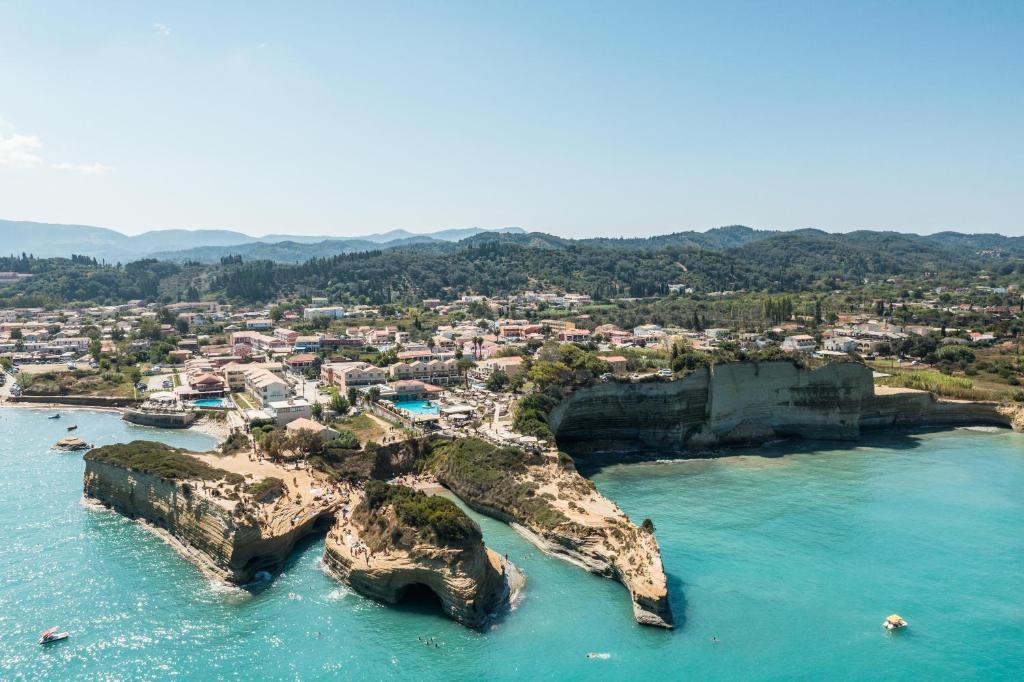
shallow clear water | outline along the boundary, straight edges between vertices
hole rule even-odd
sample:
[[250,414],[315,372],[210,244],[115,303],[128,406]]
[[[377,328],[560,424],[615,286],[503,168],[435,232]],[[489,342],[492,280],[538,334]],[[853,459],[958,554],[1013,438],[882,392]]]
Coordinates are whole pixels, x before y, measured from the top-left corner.
[[[867,679],[1022,679],[1024,659],[1024,435],[967,430],[888,440],[849,449],[798,447],[759,451],[787,458],[739,457],[710,461],[606,467],[593,480],[636,519],[653,518],[671,580],[673,606],[681,628],[668,632],[635,626],[624,588],[539,553],[503,524],[477,516],[491,547],[510,556],[527,574],[528,584],[521,604],[486,633],[471,632],[438,615],[428,604],[387,607],[360,598],[320,572],[321,539],[302,545],[284,572],[259,594],[214,587],[164,543],[132,522],[80,506],[82,457],[47,451],[73,421],[86,441],[101,443],[149,436],[191,448],[209,447],[213,441],[202,435],[129,426],[108,413],[77,412],[49,422],[46,411],[0,410],[0,679],[456,679]],[[70,640],[43,650],[34,642],[40,629],[57,624],[73,633]],[[886,635],[880,621],[895,610],[911,621],[909,631]],[[437,638],[438,648],[422,645],[416,636]],[[589,651],[609,653],[608,659],[586,659]]]
[[406,410],[414,414],[428,414],[435,415],[439,413],[439,409],[436,402],[421,400],[416,401],[398,401],[393,404],[396,408]]
[[207,398],[205,399],[199,399],[192,401],[192,404],[198,407],[212,408],[222,407],[226,407],[230,404],[228,400],[219,398]]

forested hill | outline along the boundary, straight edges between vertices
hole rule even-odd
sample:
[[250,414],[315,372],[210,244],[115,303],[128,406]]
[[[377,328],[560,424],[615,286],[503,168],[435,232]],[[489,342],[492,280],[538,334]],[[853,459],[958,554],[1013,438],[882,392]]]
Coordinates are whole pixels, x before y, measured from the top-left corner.
[[328,294],[338,301],[411,303],[425,297],[446,298],[468,293],[498,296],[521,291],[559,289],[588,294],[598,300],[666,294],[671,284],[685,285],[704,293],[727,290],[780,291],[830,291],[895,277],[948,286],[976,282],[979,274],[988,274],[991,285],[1017,282],[1024,271],[1024,239],[989,235],[942,234],[927,236],[871,231],[831,234],[815,230],[776,232],[730,227],[702,233],[681,233],[650,238],[571,240],[544,234],[480,234],[456,243],[434,242],[312,259],[296,265],[229,256],[214,264],[149,260],[114,266],[100,264],[90,258],[60,259],[0,258],[0,270],[34,274],[31,279],[0,286],[0,306],[25,306],[83,302],[111,303],[136,298],[169,302],[203,297],[252,304],[291,295]]

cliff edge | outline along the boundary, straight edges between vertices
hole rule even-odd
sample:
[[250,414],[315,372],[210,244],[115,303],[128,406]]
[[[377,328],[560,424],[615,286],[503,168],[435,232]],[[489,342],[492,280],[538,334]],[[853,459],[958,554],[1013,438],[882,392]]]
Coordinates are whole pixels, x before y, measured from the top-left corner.
[[143,520],[165,537],[184,555],[202,569],[216,577],[235,584],[251,582],[258,571],[278,571],[298,540],[312,532],[325,529],[341,499],[331,494],[302,501],[297,491],[288,492],[282,481],[247,483],[242,476],[207,464],[196,455],[158,443],[143,441],[134,442],[97,448],[85,454],[84,492],[85,496],[129,518]]
[[734,445],[754,445],[785,437],[851,441],[859,438],[864,430],[894,427],[929,428],[971,424],[1011,426],[1012,420],[997,403],[942,400],[925,391],[874,387],[872,369],[856,362],[832,363],[816,369],[802,368],[789,361],[733,362],[701,368],[681,380],[638,383],[603,383],[575,390],[551,410],[547,423],[561,447],[575,454],[603,450],[645,450],[682,451]]
[[324,560],[327,569],[362,595],[388,603],[398,603],[416,588],[428,588],[440,601],[443,613],[472,629],[487,624],[492,614],[508,603],[511,566],[484,545],[479,527],[448,499],[424,494],[405,487],[370,481],[363,492],[355,492],[327,537]]
[[659,546],[652,532],[636,526],[616,505],[596,491],[592,483],[578,474],[566,454],[533,454],[512,448],[498,448],[480,440],[470,438],[435,444],[430,466],[438,480],[475,510],[508,522],[542,549],[592,572],[621,582],[630,591],[635,619],[640,624],[671,628],[673,622]]

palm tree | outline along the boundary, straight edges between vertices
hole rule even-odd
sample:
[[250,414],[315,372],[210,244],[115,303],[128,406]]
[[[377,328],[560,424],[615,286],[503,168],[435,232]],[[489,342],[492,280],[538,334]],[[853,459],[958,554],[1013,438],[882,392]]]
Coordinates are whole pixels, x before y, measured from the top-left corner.
[[472,342],[474,349],[474,359],[479,360],[480,353],[482,349],[483,339],[479,336],[475,336],[472,338]]

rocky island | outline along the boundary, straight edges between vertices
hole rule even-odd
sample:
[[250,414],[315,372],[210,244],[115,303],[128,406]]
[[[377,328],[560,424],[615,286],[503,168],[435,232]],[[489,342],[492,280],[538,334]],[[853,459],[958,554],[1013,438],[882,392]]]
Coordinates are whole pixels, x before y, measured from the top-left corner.
[[129,518],[143,520],[205,571],[230,583],[241,584],[251,582],[259,571],[276,571],[283,565],[297,541],[313,532],[326,530],[342,500],[334,494],[303,498],[295,491],[289,495],[281,479],[266,478],[250,483],[240,474],[212,466],[196,455],[155,442],[134,441],[93,449],[85,455],[84,496]]
[[231,468],[233,458],[191,453],[147,440],[96,448],[85,455],[84,496],[131,519],[143,521],[207,574],[234,584],[249,584],[260,571],[278,572],[300,538],[329,530],[324,562],[333,574],[365,596],[391,603],[399,602],[410,587],[424,586],[439,597],[446,615],[470,627],[480,627],[510,599],[511,585],[520,582],[515,568],[484,546],[480,528],[450,500],[371,480],[363,490],[339,486],[316,472],[303,472],[302,487],[312,486],[304,497],[297,472],[280,467],[280,478],[268,475],[253,481],[240,474],[208,463],[212,458]]
[[351,512],[345,509],[327,536],[324,558],[325,567],[360,594],[389,603],[398,603],[412,589],[427,588],[440,599],[443,611],[453,619],[469,627],[479,628],[489,620],[490,615],[507,602],[511,591],[510,579],[515,583],[514,569],[495,552],[485,547],[479,527],[448,499],[372,480],[363,491],[355,492],[350,500]]

